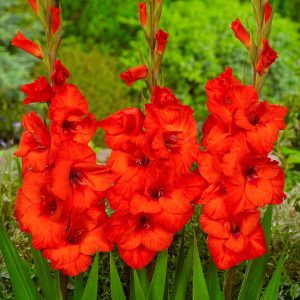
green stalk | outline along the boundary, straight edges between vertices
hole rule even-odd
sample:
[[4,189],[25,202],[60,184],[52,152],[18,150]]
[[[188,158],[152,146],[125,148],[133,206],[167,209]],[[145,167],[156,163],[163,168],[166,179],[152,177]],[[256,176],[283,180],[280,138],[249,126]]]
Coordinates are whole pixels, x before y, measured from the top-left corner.
[[235,275],[235,271],[236,267],[235,266],[231,268],[227,271],[227,273],[224,286],[224,300],[231,300],[232,298],[232,290],[234,282]]

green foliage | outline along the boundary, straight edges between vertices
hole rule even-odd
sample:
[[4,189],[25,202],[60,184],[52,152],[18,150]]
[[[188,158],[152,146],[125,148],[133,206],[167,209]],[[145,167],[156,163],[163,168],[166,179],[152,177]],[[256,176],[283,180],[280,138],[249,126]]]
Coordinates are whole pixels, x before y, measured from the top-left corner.
[[30,56],[17,49],[10,46],[10,42],[16,33],[20,30],[30,37],[32,32],[28,29],[28,25],[32,24],[32,20],[29,13],[23,13],[25,3],[18,0],[12,0],[8,1],[0,1],[0,64],[1,68],[0,75],[0,148],[14,144],[19,136],[20,121],[22,113],[22,109],[20,103],[22,96],[18,88],[23,84],[30,82],[31,78],[31,74],[30,73],[35,63],[35,59],[30,59]]
[[128,43],[135,37],[137,32],[139,29],[139,23],[137,17],[137,1],[105,0],[94,0],[84,1],[62,0],[62,6],[64,13],[64,19],[67,20],[65,28],[66,35],[70,35],[79,36],[82,44],[88,46],[97,44],[100,48],[112,53],[118,53],[120,48],[127,47]]
[[[196,112],[196,117],[203,120],[207,113],[205,105],[206,98],[204,88],[208,79],[216,77],[228,65],[232,66],[234,73],[239,79],[243,78],[244,65],[248,74],[248,82],[251,78],[251,73],[247,51],[235,37],[230,28],[231,22],[238,16],[245,25],[248,19],[252,20],[252,9],[249,1],[244,3],[234,0],[226,1],[226,6],[222,0],[208,1],[191,1],[182,1],[170,2],[166,9],[161,26],[170,33],[169,41],[165,55],[163,72],[166,85],[170,86],[184,103],[190,104]],[[300,83],[300,75],[296,72],[299,68],[300,45],[299,40],[298,25],[287,19],[282,18],[276,13],[270,43],[278,52],[280,57],[274,66],[267,80],[262,96],[272,100],[280,101],[286,95],[294,95],[298,93],[297,87]],[[134,40],[130,43],[131,48],[123,51],[121,62],[127,67],[138,63],[138,47],[145,44],[143,40],[143,35],[140,31],[138,42]],[[249,21],[250,27],[254,30],[255,26]],[[148,51],[143,47],[143,54]]]

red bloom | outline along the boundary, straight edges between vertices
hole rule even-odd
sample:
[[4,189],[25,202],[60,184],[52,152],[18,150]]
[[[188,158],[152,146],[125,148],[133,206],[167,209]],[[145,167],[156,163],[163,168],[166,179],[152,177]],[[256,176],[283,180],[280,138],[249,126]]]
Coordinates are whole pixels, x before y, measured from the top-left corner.
[[42,171],[49,166],[48,156],[50,145],[50,136],[47,127],[34,111],[29,114],[25,114],[23,117],[22,124],[24,128],[24,132],[23,132],[18,150],[15,152],[15,156],[22,157],[22,166],[23,172],[29,170],[38,171]]
[[169,34],[160,29],[159,29],[156,35],[156,41],[155,50],[157,54],[162,55],[164,54],[168,40],[168,38]]
[[126,183],[127,188],[131,189],[131,186],[135,188],[141,185],[143,185],[146,179],[150,174],[156,170],[156,166],[157,162],[155,157],[150,149],[147,138],[145,134],[139,136],[139,138],[127,144],[126,151],[112,151],[107,163],[111,168],[115,176],[118,183]]
[[63,143],[55,161],[55,165],[52,171],[52,185],[51,190],[56,196],[63,200],[67,200],[70,209],[77,208],[85,209],[101,200],[104,192],[112,186],[113,177],[112,176],[109,169],[105,166],[96,164],[96,156],[92,149],[86,145],[68,141]]
[[52,19],[52,33],[55,34],[60,26],[60,9],[53,6],[52,6],[50,10],[51,11]]
[[209,115],[203,125],[202,130],[202,135],[201,146],[205,148],[206,150],[210,150],[215,151],[220,153],[224,153],[228,150],[230,145],[232,141],[231,131],[229,126],[225,126],[222,122],[217,119],[212,115]]
[[70,74],[70,73],[66,67],[59,61],[61,60],[56,60],[54,64],[54,68],[51,75],[51,80],[54,85],[60,86],[64,84],[67,78],[69,78]]
[[147,10],[147,7],[145,2],[141,2],[143,3],[139,3],[139,13],[140,19],[140,23],[144,28],[147,24],[148,18]]
[[192,162],[196,160],[198,149],[198,145],[196,140],[197,126],[195,119],[193,117],[193,111],[190,107],[181,105],[176,112],[169,110],[169,113],[155,109],[155,107],[151,104],[147,104],[146,109],[145,128],[151,140],[151,147],[158,158],[170,160],[173,163],[178,174],[189,173]]
[[34,11],[37,13],[38,9],[38,8],[36,0],[30,0],[28,1]]
[[111,115],[98,123],[101,128],[106,132],[105,136],[106,144],[111,148],[115,150],[127,150],[123,147],[134,137],[138,136],[142,131],[143,123],[145,118],[143,114],[139,109],[133,108],[128,108],[119,111]]
[[267,101],[264,101],[251,106],[246,109],[241,108],[237,110],[234,116],[234,122],[245,134],[247,140],[260,154],[269,153],[272,149],[278,137],[279,131],[285,129],[286,126],[284,122],[285,115],[287,114],[287,107],[276,105],[269,104]]
[[272,64],[273,64],[278,57],[277,52],[274,51],[270,46],[267,39],[264,39],[263,42],[263,49],[262,51],[259,59],[256,66],[256,69],[260,76],[265,72],[267,72]]
[[[153,215],[153,219],[156,223],[160,224],[169,231],[174,233],[182,229],[184,225],[188,222],[193,213],[193,208],[190,202],[194,199],[189,198],[190,194],[185,194],[184,190],[186,189],[189,183],[187,181],[184,187],[181,183],[182,178],[176,182],[171,173],[162,171],[161,175],[153,175],[148,177],[144,186],[137,190],[130,201],[130,210],[132,214],[139,214],[144,213]],[[190,181],[192,178],[188,177]],[[200,184],[201,186],[201,181],[199,179]],[[196,174],[195,177],[199,177]]]
[[59,247],[44,250],[43,255],[50,260],[52,265],[55,270],[61,270],[65,274],[71,276],[75,276],[82,272],[86,271],[91,261],[90,255],[93,255],[96,251],[107,252],[113,250],[113,243],[108,239],[104,230],[108,220],[107,216],[105,214],[94,209],[80,211],[78,210],[73,211],[71,215],[67,229]]
[[264,23],[266,24],[269,20],[272,13],[272,7],[268,1],[265,6],[264,13]]
[[232,74],[232,69],[228,66],[222,74],[215,79],[209,80],[205,87],[208,98],[207,107],[209,112],[227,126],[229,126],[232,120],[232,115],[235,110],[239,107],[249,106],[253,103],[258,102],[258,97],[257,93],[253,87],[247,86],[243,86]]
[[32,234],[32,241],[33,245],[36,249],[40,249],[59,246],[60,242],[64,235],[67,223],[67,219],[64,210],[63,203],[60,199],[53,195],[48,186],[50,180],[50,176],[49,172],[36,173],[28,172],[24,177],[22,187],[18,192],[15,208],[15,215],[19,223],[21,229]]
[[251,40],[250,35],[246,30],[242,24],[239,19],[236,19],[236,20],[232,22],[231,27],[236,37],[237,38],[242,42],[247,49],[250,49],[251,45]]
[[140,65],[135,67],[127,69],[127,71],[121,74],[120,77],[123,81],[124,80],[127,86],[131,86],[134,82],[138,80],[147,78],[148,76],[148,69],[146,65]]
[[28,53],[40,59],[44,58],[43,57],[43,54],[40,47],[35,43],[23,36],[21,32],[18,32],[18,33],[13,39],[11,42],[12,45],[19,48]]
[[278,162],[274,161],[267,157],[258,156],[256,152],[251,151],[251,150],[243,138],[236,138],[231,148],[231,151],[224,156],[223,159],[222,169],[224,173],[228,178],[229,183],[228,188],[229,196],[232,201],[244,203],[243,206],[251,204],[257,206],[264,206],[268,204],[276,204],[281,203],[286,196],[283,192],[284,182],[284,177],[282,171],[278,166]]
[[155,86],[152,93],[151,102],[156,108],[161,109],[176,110],[180,107],[180,103],[179,99],[177,99],[172,90],[166,87],[163,87]]
[[24,93],[25,93],[27,97],[25,98],[23,102],[25,105],[36,102],[50,102],[52,98],[54,95],[52,88],[48,82],[46,78],[47,77],[41,76],[43,77],[39,77],[32,83],[23,85],[20,90]]
[[230,214],[226,217],[218,220],[215,220],[203,213],[200,218],[200,222],[204,232],[208,233],[208,246],[213,259],[220,270],[228,269],[242,262],[242,261],[256,258],[266,253],[267,249],[264,233],[261,225],[259,222],[260,217],[258,211],[249,211],[231,215]]
[[[51,126],[53,131],[58,133],[63,139],[71,139],[77,142],[82,143],[88,143],[91,139],[97,129],[97,123],[94,115],[88,112],[88,104],[85,98],[75,86],[68,84],[66,84],[59,89],[56,93],[51,102],[49,110],[49,117],[53,122]],[[56,127],[54,131],[53,127]]]
[[127,265],[135,269],[139,269],[145,267],[154,257],[158,251],[162,251],[168,248],[172,242],[173,238],[173,234],[160,225],[156,223],[152,216],[147,214],[142,214],[132,215],[126,212],[115,212],[111,218],[108,230],[108,236],[117,243],[120,255]]

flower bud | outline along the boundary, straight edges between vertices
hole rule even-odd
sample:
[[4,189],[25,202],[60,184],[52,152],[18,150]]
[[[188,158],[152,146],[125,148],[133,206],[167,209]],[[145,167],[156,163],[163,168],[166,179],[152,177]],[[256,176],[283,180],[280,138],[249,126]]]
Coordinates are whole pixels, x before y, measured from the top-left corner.
[[121,74],[120,77],[123,81],[124,80],[127,86],[131,86],[134,82],[140,79],[143,79],[148,77],[148,69],[146,65],[140,65],[135,67],[127,69],[127,71]]
[[264,44],[262,52],[256,66],[256,69],[260,76],[265,72],[267,72],[272,64],[273,64],[278,57],[277,52],[274,51],[270,46],[267,39],[265,39],[264,38],[263,43]]
[[28,0],[28,2],[31,6],[32,8],[35,12],[36,14],[38,10],[38,8],[36,0]]
[[245,47],[249,50],[251,45],[251,40],[250,35],[246,30],[242,24],[239,19],[236,19],[231,25],[231,29],[232,29],[236,37],[237,38],[243,43]]
[[11,42],[12,45],[19,48],[28,53],[42,60],[43,54],[39,46],[40,45],[38,45],[25,37],[21,32],[18,32]]
[[53,6],[52,6],[50,10],[51,11],[52,19],[52,33],[55,34],[60,26],[60,9]]
[[147,7],[145,2],[141,2],[143,3],[139,3],[139,11],[140,19],[140,23],[144,28],[147,24],[148,16],[147,11]]
[[156,45],[155,49],[156,53],[162,55],[165,51],[168,39],[169,34],[160,29],[159,29],[156,35]]
[[270,18],[270,17],[272,13],[272,7],[269,2],[267,3],[266,3],[264,11],[264,24],[266,24]]

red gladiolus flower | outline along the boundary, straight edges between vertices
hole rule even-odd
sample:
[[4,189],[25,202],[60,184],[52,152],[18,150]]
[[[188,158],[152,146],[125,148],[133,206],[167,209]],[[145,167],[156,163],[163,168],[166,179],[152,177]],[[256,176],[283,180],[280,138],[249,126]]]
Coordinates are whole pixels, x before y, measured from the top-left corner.
[[148,18],[147,10],[147,7],[145,2],[141,2],[143,3],[139,3],[139,13],[140,19],[140,23],[144,28],[147,24]]
[[[137,190],[131,199],[130,204],[130,211],[133,215],[146,213],[153,216],[153,220],[157,223],[161,225],[169,231],[175,233],[183,228],[183,227],[188,221],[192,215],[194,210],[191,204],[192,198],[189,198],[190,193],[185,194],[185,190],[189,185],[188,181],[184,179],[184,176],[176,181],[174,175],[170,174],[172,172],[163,172],[159,175],[150,175],[147,179],[144,186]],[[196,188],[196,196],[199,191],[195,185],[193,188]],[[199,179],[200,189],[202,188],[202,183]],[[181,181],[185,181],[185,185],[181,185]],[[193,180],[190,176],[188,180]],[[195,189],[192,193],[194,197]],[[198,176],[194,175],[197,178],[193,181],[196,181]]]
[[71,215],[67,229],[59,247],[44,250],[43,255],[50,260],[52,265],[55,270],[62,270],[66,275],[75,276],[82,272],[86,271],[91,261],[90,255],[93,255],[96,251],[107,252],[113,250],[113,243],[108,239],[104,229],[107,223],[108,219],[106,215],[96,209],[92,209],[88,210],[74,210]]
[[36,0],[29,0],[28,2],[31,6],[33,10],[37,13],[38,9],[37,3]]
[[272,149],[278,137],[279,131],[285,129],[286,126],[284,122],[285,115],[287,114],[287,108],[282,106],[269,104],[267,101],[264,101],[251,106],[246,109],[239,109],[235,111],[234,118],[234,122],[241,130],[245,135],[248,142],[255,148],[257,152],[262,153],[262,154],[271,152]]
[[134,82],[138,80],[147,78],[148,76],[148,69],[146,65],[140,65],[135,67],[127,69],[127,71],[121,74],[120,77],[123,81],[124,80],[127,86],[131,86]]
[[163,87],[155,86],[152,93],[151,102],[156,108],[161,109],[165,109],[176,110],[180,106],[180,102],[173,93],[173,91],[167,87]]
[[13,39],[11,42],[12,45],[19,48],[28,53],[40,59],[44,58],[43,57],[43,54],[40,47],[35,43],[28,39],[20,32],[18,32],[18,33]]
[[173,238],[173,233],[170,232],[156,222],[153,216],[146,214],[141,214],[133,215],[127,212],[117,212],[112,215],[108,230],[107,231],[110,238],[117,243],[120,256],[124,260],[126,264],[135,269],[139,269],[145,267],[154,257],[158,251],[162,251],[168,248],[172,242]]
[[260,217],[258,211],[248,211],[231,215],[231,214],[224,218],[215,220],[205,214],[201,214],[200,221],[204,232],[208,233],[208,246],[213,259],[219,269],[225,270],[230,268],[242,262],[242,261],[256,258],[266,253],[267,249],[264,233],[261,225],[259,222]]
[[144,116],[140,109],[133,108],[128,108],[119,111],[111,115],[98,123],[101,128],[106,132],[105,136],[106,144],[111,148],[115,150],[126,150],[126,145],[133,137],[137,137],[142,131],[144,120]]
[[156,35],[156,43],[155,50],[157,54],[162,55],[164,54],[168,40],[168,38],[169,34],[160,29],[159,29]]
[[38,171],[42,171],[49,166],[48,155],[51,142],[50,141],[50,136],[47,127],[34,111],[29,114],[25,114],[23,117],[22,124],[24,128],[24,132],[23,132],[18,150],[13,154],[18,157],[22,157],[22,166],[23,172],[29,170]]
[[264,15],[264,23],[266,24],[269,20],[272,13],[272,7],[268,1],[265,6]]
[[85,209],[101,200],[104,192],[112,186],[113,178],[109,170],[105,165],[96,165],[96,156],[92,149],[86,145],[77,143],[70,141],[66,141],[62,145],[55,162],[55,165],[52,171],[52,185],[51,189],[54,194],[61,199],[68,201],[69,209],[80,208]]
[[74,85],[66,84],[59,89],[56,93],[51,102],[49,110],[49,117],[53,122],[50,128],[56,127],[53,131],[58,133],[62,138],[67,139],[71,139],[77,142],[86,144],[90,141],[94,134],[97,129],[97,122],[93,114],[89,113],[88,108],[88,104],[85,98],[80,92]]
[[243,43],[245,47],[249,50],[251,46],[251,39],[250,35],[246,30],[238,18],[236,20],[232,22],[231,27],[237,39],[238,39]]
[[52,6],[50,10],[51,11],[52,19],[52,33],[55,34],[60,26],[60,9],[53,6]]
[[25,98],[23,102],[25,105],[36,102],[50,102],[52,98],[54,95],[52,88],[48,82],[46,78],[47,77],[41,76],[43,77],[39,77],[32,83],[23,85],[20,90],[24,93],[25,93],[27,97]]
[[15,215],[22,230],[29,232],[32,236],[32,240],[33,246],[37,249],[42,249],[50,247],[54,248],[60,245],[60,240],[64,237],[67,224],[67,217],[64,213],[64,209],[62,200],[53,195],[48,185],[50,181],[50,176],[49,172],[36,173],[32,172],[28,172],[24,177],[22,187],[18,192],[15,209]]
[[166,116],[167,120],[164,119],[167,114],[165,111],[160,116],[160,111],[155,109],[151,104],[146,104],[146,110],[145,127],[151,141],[151,147],[156,156],[161,159],[165,159],[169,160],[173,163],[178,174],[184,174],[189,173],[192,162],[196,160],[198,149],[198,145],[196,139],[197,127],[195,119],[193,117],[193,111],[190,107],[181,105],[178,111],[168,111],[171,116]]
[[65,83],[66,79],[68,79],[70,75],[70,73],[66,67],[59,61],[61,60],[56,60],[54,64],[54,68],[51,75],[51,78],[50,78],[53,84],[57,86],[61,86]]
[[264,206],[268,204],[279,204],[287,196],[283,193],[284,181],[283,171],[278,166],[278,162],[274,161],[267,157],[262,156],[258,156],[256,152],[251,149],[243,138],[237,137],[231,148],[231,151],[224,156],[223,159],[222,169],[224,173],[228,178],[228,190],[231,201],[242,202],[251,203],[256,206]]
[[260,76],[265,72],[267,72],[272,64],[273,64],[278,57],[277,52],[274,51],[270,46],[267,39],[264,39],[263,42],[263,49],[257,64],[256,67],[256,69]]

